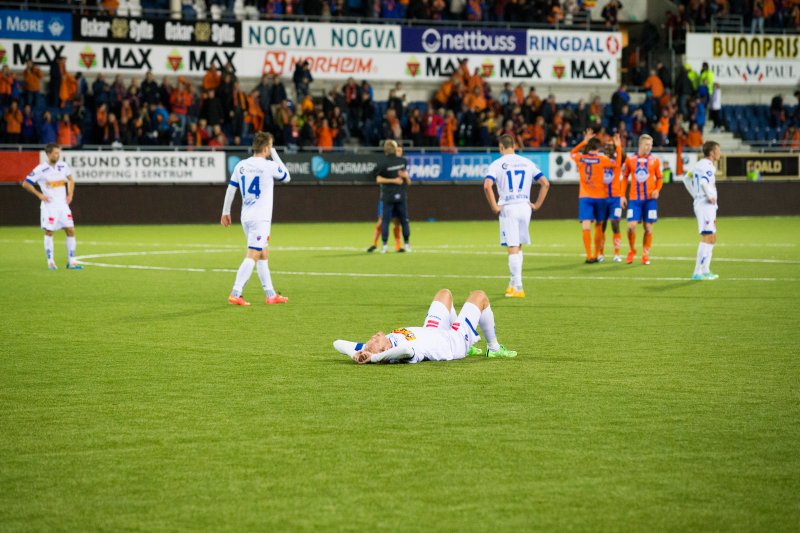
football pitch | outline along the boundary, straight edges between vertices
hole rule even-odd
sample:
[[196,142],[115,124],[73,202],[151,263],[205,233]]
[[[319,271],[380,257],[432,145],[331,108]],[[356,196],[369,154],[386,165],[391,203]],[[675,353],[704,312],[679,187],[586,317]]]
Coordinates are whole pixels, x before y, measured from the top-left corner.
[[[255,272],[244,292],[252,307],[234,307],[225,303],[246,246],[240,226],[77,226],[78,254],[87,267],[82,271],[65,271],[64,234],[56,234],[57,271],[47,271],[39,228],[0,228],[0,286],[4,303],[0,371],[0,530],[147,530],[284,531],[288,530],[609,531],[796,531],[800,520],[800,218],[721,218],[712,267],[719,281],[690,282],[698,240],[694,219],[668,219],[657,223],[650,264],[584,264],[579,224],[573,221],[534,221],[523,273],[527,299],[503,299],[508,269],[496,222],[412,222],[412,254],[367,254],[373,224],[274,224],[270,263],[274,284],[290,303],[267,307]],[[410,365],[357,365],[331,348],[333,339],[365,340],[376,331],[421,324],[435,291],[448,286],[460,304],[471,289],[484,289],[492,301],[500,342],[520,353],[516,359],[469,358],[461,361]]]

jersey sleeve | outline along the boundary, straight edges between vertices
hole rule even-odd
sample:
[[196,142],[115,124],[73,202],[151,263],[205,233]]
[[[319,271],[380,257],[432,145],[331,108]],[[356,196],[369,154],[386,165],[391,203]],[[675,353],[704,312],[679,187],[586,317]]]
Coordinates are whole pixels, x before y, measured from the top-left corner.
[[542,178],[544,175],[535,163],[531,162],[531,166],[530,169],[532,177],[534,182],[538,182],[540,178]]
[[288,183],[291,178],[287,170],[284,165],[275,163],[276,167],[273,175],[275,180],[282,183]]
[[577,162],[579,157],[582,155],[581,151],[588,141],[584,140],[583,140],[571,150],[569,154],[572,159]]
[[40,178],[40,175],[38,171],[38,167],[36,168],[35,168],[25,177],[24,181],[29,183],[32,185],[36,185],[36,184]]
[[228,185],[231,187],[239,188],[239,184],[236,179],[240,166],[237,164],[232,173],[229,180]]
[[655,158],[653,165],[653,174],[655,178],[656,190],[660,191],[663,185],[663,181],[661,167],[661,162],[659,158]]
[[499,167],[499,159],[492,162],[489,166],[486,172],[485,179],[488,179],[495,183],[497,179],[497,175]]
[[69,164],[64,161],[60,162],[63,166],[63,174],[68,177],[73,176],[73,172],[71,166],[70,168]]

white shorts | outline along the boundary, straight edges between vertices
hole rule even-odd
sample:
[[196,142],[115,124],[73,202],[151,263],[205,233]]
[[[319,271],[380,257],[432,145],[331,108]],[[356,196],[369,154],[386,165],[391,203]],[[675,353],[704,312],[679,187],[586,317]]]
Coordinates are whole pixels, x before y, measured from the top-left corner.
[[705,201],[701,201],[694,204],[694,210],[697,220],[699,234],[716,234],[716,215],[718,206],[715,204],[711,204]]
[[271,227],[271,221],[242,221],[243,228],[247,241],[247,248],[260,251],[267,247],[268,247]]
[[40,208],[41,218],[41,228],[48,231],[54,231],[65,228],[73,228],[74,224],[71,211],[68,205],[64,204],[57,204],[43,203]]
[[500,227],[500,244],[503,246],[519,246],[525,244],[530,244],[530,237],[529,228],[532,212],[530,204],[526,203],[508,204],[503,206],[499,217]]
[[430,307],[425,319],[424,327],[436,329],[443,334],[443,341],[449,342],[449,350],[438,350],[436,355],[429,354],[418,360],[457,360],[465,357],[470,347],[482,339],[477,331],[481,313],[480,309],[475,305],[469,302],[465,303],[460,312],[455,323],[451,322],[450,313],[441,302],[434,301]]

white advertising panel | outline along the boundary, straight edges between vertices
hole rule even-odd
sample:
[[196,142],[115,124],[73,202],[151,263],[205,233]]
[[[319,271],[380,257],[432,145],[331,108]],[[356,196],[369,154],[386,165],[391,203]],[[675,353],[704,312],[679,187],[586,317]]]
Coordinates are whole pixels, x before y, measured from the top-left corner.
[[687,38],[687,60],[694,70],[699,71],[704,62],[708,63],[715,76],[715,81],[723,85],[758,85],[794,87],[800,80],[800,35],[776,35],[708,34],[688,33]]
[[[200,151],[196,152],[152,151],[69,151],[62,151],[62,159],[73,169],[73,176],[77,183],[125,184],[142,183],[220,183],[226,181],[225,153],[221,152]],[[44,152],[40,152],[40,161],[45,163],[46,159]]]
[[567,57],[580,56],[588,56],[594,58],[621,58],[622,48],[622,35],[618,32],[594,32],[539,30],[527,30],[527,52],[529,56],[541,57],[546,55]]
[[387,25],[370,25],[315,23],[304,23],[253,21],[244,21],[243,26],[243,47],[278,50],[303,50],[311,52],[328,51],[350,52],[354,51],[376,53],[395,53],[400,51],[401,39],[401,31],[399,26]]

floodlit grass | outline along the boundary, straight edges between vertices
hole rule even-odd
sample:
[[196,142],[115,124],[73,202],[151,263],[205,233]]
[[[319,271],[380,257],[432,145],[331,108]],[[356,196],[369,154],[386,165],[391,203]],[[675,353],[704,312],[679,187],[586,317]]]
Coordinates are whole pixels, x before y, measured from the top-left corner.
[[[533,222],[534,244],[525,251],[525,300],[504,300],[508,266],[493,223],[414,223],[411,254],[365,254],[373,230],[370,224],[273,225],[271,268],[276,287],[291,299],[286,306],[265,306],[255,273],[244,293],[254,306],[240,309],[224,302],[245,249],[239,227],[197,226],[78,227],[78,252],[89,264],[82,273],[64,270],[63,232],[55,238],[60,271],[47,272],[38,228],[0,228],[0,289],[5,305],[0,350],[0,529],[7,530],[487,530],[789,531],[800,525],[800,360],[797,346],[800,327],[800,218],[722,218],[712,269],[722,276],[717,282],[690,282],[698,238],[694,220],[667,219],[657,224],[651,266],[615,264],[583,265],[579,225],[574,221]],[[434,292],[445,285],[462,301],[470,289],[483,288],[492,299],[501,342],[521,353],[515,360],[474,359],[413,365],[357,366],[332,350],[334,338],[364,339],[378,329],[420,324]]]

